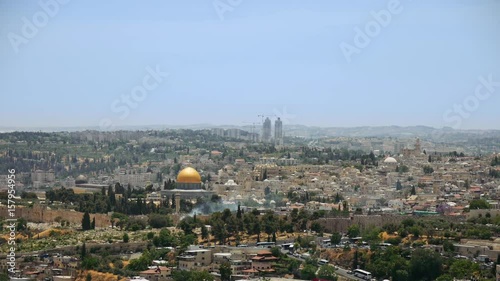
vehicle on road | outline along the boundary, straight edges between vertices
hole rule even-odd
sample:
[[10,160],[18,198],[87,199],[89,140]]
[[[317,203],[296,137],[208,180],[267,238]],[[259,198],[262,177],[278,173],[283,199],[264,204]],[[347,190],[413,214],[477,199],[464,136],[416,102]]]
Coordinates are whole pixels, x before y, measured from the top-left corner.
[[370,272],[363,270],[359,269],[355,269],[353,272],[355,276],[365,280],[371,280],[372,278],[372,276]]
[[275,242],[258,242],[256,245],[256,246],[261,247],[265,247],[270,248],[275,246]]
[[329,263],[329,261],[325,259],[321,259],[319,260],[318,261],[318,266],[325,265]]

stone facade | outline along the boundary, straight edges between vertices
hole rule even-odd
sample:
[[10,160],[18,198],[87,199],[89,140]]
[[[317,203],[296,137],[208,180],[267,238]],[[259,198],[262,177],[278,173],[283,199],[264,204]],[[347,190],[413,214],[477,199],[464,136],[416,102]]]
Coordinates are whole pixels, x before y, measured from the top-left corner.
[[[44,206],[39,205],[35,205],[31,208],[23,207],[16,208],[16,218],[24,218],[30,222],[40,223],[55,222],[56,217],[60,217],[65,220],[73,224],[81,224],[83,213],[74,211],[62,210],[51,210]],[[95,216],[96,223],[96,227],[107,227],[111,224],[109,215],[104,214],[89,214],[92,220]],[[7,214],[7,206],[0,206],[0,214]]]
[[358,224],[362,231],[370,227],[381,227],[386,224],[391,223],[397,224],[401,223],[404,219],[411,218],[421,220],[426,220],[439,218],[444,220],[456,222],[462,220],[462,217],[452,216],[440,216],[418,217],[414,216],[394,215],[358,215],[347,218],[322,218],[317,221],[324,227],[326,232],[347,232],[348,228],[352,225]]

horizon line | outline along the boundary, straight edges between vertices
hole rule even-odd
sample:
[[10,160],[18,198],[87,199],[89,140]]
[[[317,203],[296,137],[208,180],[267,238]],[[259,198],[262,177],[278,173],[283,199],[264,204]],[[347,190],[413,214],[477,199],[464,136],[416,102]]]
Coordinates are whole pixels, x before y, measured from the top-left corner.
[[[48,132],[61,132],[68,131],[65,129],[70,129],[80,131],[88,131],[86,130],[107,132],[120,131],[126,130],[126,128],[137,128],[141,127],[145,130],[149,129],[146,127],[163,127],[166,129],[174,128],[172,129],[192,129],[189,127],[204,127],[202,129],[221,128],[234,127],[238,128],[243,127],[252,127],[252,125],[246,124],[239,125],[229,124],[194,123],[185,125],[161,124],[137,125],[118,125],[113,129],[108,129],[104,130],[99,128],[99,126],[87,126],[83,125],[69,126],[32,126],[34,127],[26,126],[0,126],[0,133],[5,133],[29,131],[49,130]],[[371,128],[392,127],[401,128],[408,128],[423,127],[435,130],[446,130],[458,132],[463,131],[500,131],[500,129],[495,129],[491,128],[487,129],[481,128],[456,129],[448,126],[441,127],[437,127],[426,125],[409,125],[405,126],[399,125],[375,125],[339,126],[303,125],[305,124],[287,124],[284,128],[291,126],[300,126],[308,128],[333,129],[336,128],[342,129]]]

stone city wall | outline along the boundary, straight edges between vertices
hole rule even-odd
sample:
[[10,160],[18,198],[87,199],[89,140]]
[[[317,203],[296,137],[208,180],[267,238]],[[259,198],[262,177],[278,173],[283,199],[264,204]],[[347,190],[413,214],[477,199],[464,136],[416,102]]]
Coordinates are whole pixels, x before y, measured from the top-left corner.
[[488,213],[491,217],[494,217],[498,215],[500,215],[500,210],[498,209],[472,209],[467,214],[466,213],[467,219],[472,218],[478,217],[480,214],[482,217],[486,217]]
[[[81,224],[83,213],[81,212],[66,210],[50,210],[45,206],[35,205],[32,207],[23,207],[19,206],[15,209],[16,218],[25,218],[28,222],[41,223],[46,223],[55,222],[56,217],[60,217],[63,221],[64,220],[68,221],[73,224]],[[91,221],[95,216],[96,223],[96,227],[107,227],[111,225],[110,218],[107,214],[90,214]],[[0,206],[0,217],[5,218],[4,216],[7,214],[7,206]]]
[[417,216],[401,215],[357,215],[347,218],[322,218],[317,221],[324,227],[326,232],[347,232],[348,228],[352,225],[358,224],[361,230],[362,231],[371,227],[381,227],[386,224],[390,223],[399,224],[405,219],[410,218],[417,220],[433,220],[437,218],[452,222],[458,222],[463,220],[463,217],[451,216],[429,216],[421,217]]

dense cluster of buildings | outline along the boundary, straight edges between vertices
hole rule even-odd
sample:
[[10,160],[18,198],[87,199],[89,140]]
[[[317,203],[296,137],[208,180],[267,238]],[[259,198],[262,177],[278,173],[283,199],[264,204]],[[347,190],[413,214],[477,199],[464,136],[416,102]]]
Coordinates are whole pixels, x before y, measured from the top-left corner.
[[[207,201],[216,194],[227,204],[242,204],[284,215],[297,208],[312,211],[330,211],[335,210],[348,212],[350,217],[340,219],[332,223],[325,219],[322,223],[327,231],[344,231],[354,222],[360,225],[383,225],[394,216],[405,214],[424,216],[438,215],[453,218],[479,215],[483,210],[469,210],[471,200],[484,199],[491,207],[486,212],[491,216],[500,215],[500,179],[491,176],[491,171],[500,171],[500,166],[490,164],[499,154],[468,156],[463,154],[437,152],[428,144],[417,139],[410,145],[400,142],[383,143],[375,142],[360,142],[353,145],[359,146],[370,145],[373,161],[361,164],[355,161],[331,161],[315,165],[304,157],[304,150],[294,147],[284,147],[282,122],[279,117],[275,122],[273,136],[270,118],[266,118],[263,123],[262,137],[237,129],[213,129],[211,133],[229,139],[224,146],[240,153],[227,158],[223,150],[195,148],[174,158],[120,167],[108,174],[102,172],[61,179],[56,179],[54,171],[35,170],[28,175],[34,190],[50,187],[78,188],[92,192],[117,183],[134,188],[152,188],[146,195],[146,201],[159,204],[163,201],[175,199],[176,212],[180,213],[180,200],[195,201],[202,198]],[[256,248],[231,247],[205,248],[191,247],[178,257],[178,268],[182,270],[202,269],[217,273],[220,263],[229,262],[234,276],[250,277],[262,272],[272,272],[275,259],[267,250]],[[494,260],[500,252],[497,241],[485,245],[475,241],[463,241],[454,245],[458,254],[469,257],[485,256]],[[247,149],[247,144],[234,139],[257,140],[289,149],[282,153],[259,153]],[[151,281],[167,280],[171,270],[159,263],[140,273],[141,277]],[[52,257],[52,263],[60,262],[65,267],[75,266],[77,261],[63,257]],[[174,188],[164,188],[167,180],[174,182]],[[6,177],[1,176],[0,185],[8,182]],[[166,173],[164,167],[179,167]],[[337,140],[330,140],[331,146],[335,146]],[[437,245],[434,250],[443,251]]]
[[[500,184],[498,180],[489,176],[490,170],[499,170],[498,166],[490,166],[491,161],[498,154],[479,157],[452,155],[425,151],[418,138],[413,148],[404,147],[400,149],[400,153],[377,157],[377,166],[369,165],[363,169],[342,163],[314,164],[305,164],[297,159],[303,159],[302,151],[296,150],[283,157],[265,156],[249,152],[242,158],[234,158],[230,163],[219,150],[198,155],[199,149],[192,149],[189,155],[180,155],[178,161],[182,171],[172,180],[177,182],[174,190],[164,190],[163,182],[172,176],[161,173],[162,167],[174,165],[171,159],[118,168],[113,174],[106,175],[69,177],[61,180],[56,179],[53,171],[43,171],[37,170],[31,173],[32,187],[36,189],[43,185],[88,188],[98,188],[118,183],[135,188],[142,188],[152,185],[155,192],[147,198],[158,196],[164,198],[178,196],[183,199],[207,198],[217,193],[225,201],[253,201],[264,207],[270,207],[268,202],[264,201],[266,191],[281,195],[282,202],[276,202],[278,206],[295,203],[289,196],[290,192],[298,197],[308,194],[312,196],[303,207],[328,209],[333,199],[339,195],[348,202],[351,209],[361,209],[363,213],[402,213],[427,212],[453,216],[461,215],[472,199],[486,199],[494,210],[500,207],[497,201],[500,197]],[[237,149],[244,150],[244,143],[226,143]],[[278,118],[275,130],[281,131]],[[256,161],[249,161],[250,157]]]
[[[194,270],[205,270],[215,275],[220,275],[220,268],[221,264],[228,264],[231,269],[231,275],[233,279],[248,279],[259,275],[263,273],[272,274],[275,270],[275,264],[279,259],[273,256],[267,248],[259,247],[234,247],[220,246],[208,248],[196,246],[191,246],[181,254],[176,257],[177,263],[176,269],[189,271]],[[81,262],[79,258],[71,256],[65,256],[58,253],[46,254],[34,255],[20,259],[24,265],[25,270],[18,270],[13,276],[22,276],[27,280],[41,280],[44,276],[52,278],[56,281],[60,280],[68,281],[72,281],[76,279]],[[148,269],[139,272],[138,277],[151,281],[170,281],[172,268],[167,261],[161,260],[153,260]],[[7,269],[6,259],[5,258],[0,261],[0,269]],[[132,260],[136,254],[129,255],[125,257]]]
[[261,135],[255,132],[254,133],[256,123],[252,123],[252,132],[247,132],[247,131],[235,128],[224,129],[222,128],[215,128],[211,129],[212,134],[222,137],[225,137],[235,139],[246,140],[255,142],[260,141],[264,143],[272,143],[277,146],[284,146],[284,141],[283,122],[279,116],[275,121],[274,126],[274,136],[272,133],[272,126],[271,119],[268,117],[263,121],[262,126]]

